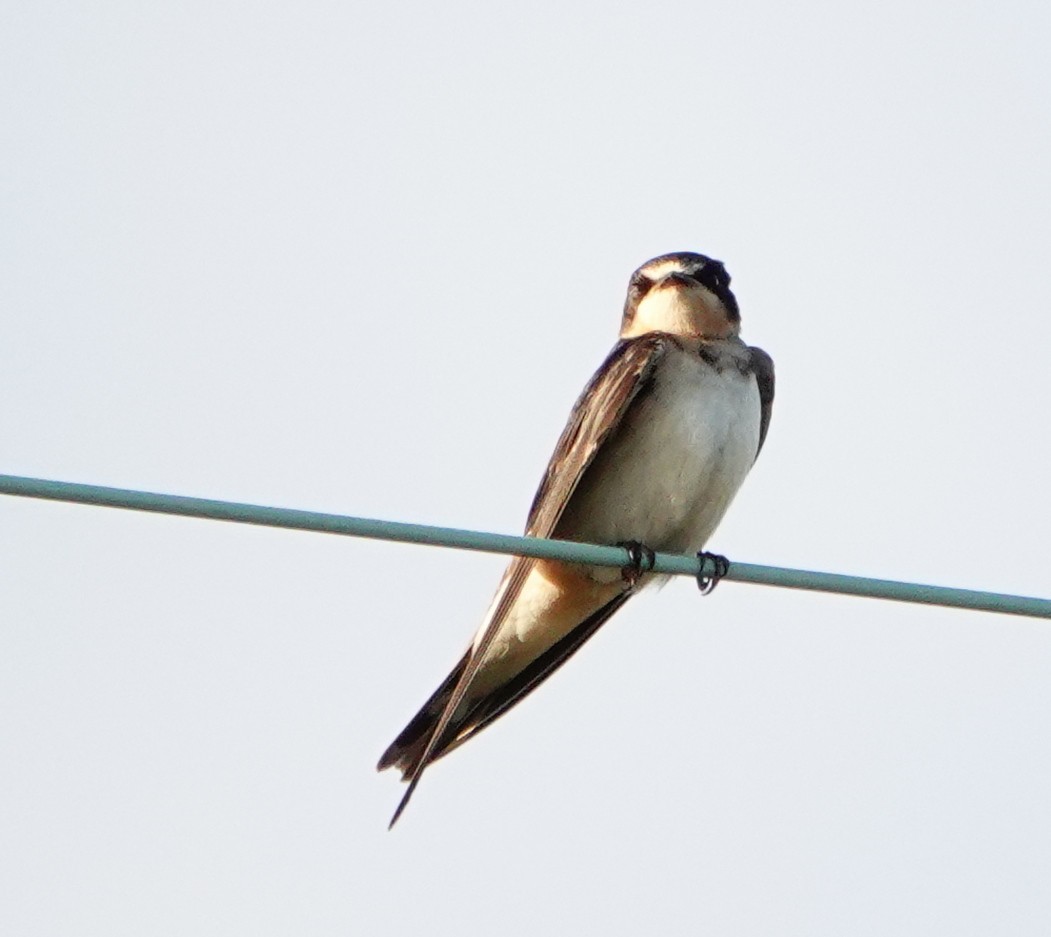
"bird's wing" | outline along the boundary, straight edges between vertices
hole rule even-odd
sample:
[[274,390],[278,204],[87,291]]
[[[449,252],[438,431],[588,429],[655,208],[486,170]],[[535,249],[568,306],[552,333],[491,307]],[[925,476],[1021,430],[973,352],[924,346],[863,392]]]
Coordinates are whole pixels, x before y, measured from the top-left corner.
[[651,333],[619,342],[582,392],[558,441],[530,509],[525,532],[528,536],[549,537],[583,475],[598,451],[620,423],[629,406],[650,383],[656,366],[665,353],[670,337],[661,333]]
[[756,453],[756,459],[763,446],[768,429],[771,417],[775,383],[773,359],[764,351],[755,347],[750,347],[750,367],[756,378],[759,392],[761,408],[759,441]]
[[[580,396],[561,435],[530,509],[526,530],[528,536],[546,537],[550,536],[583,475],[601,447],[620,424],[631,405],[652,386],[653,373],[673,338],[659,332],[619,341]],[[488,621],[473,646],[418,759],[407,774],[408,787],[392,819],[391,827],[405,809],[424,770],[446,745],[458,742],[459,730],[453,738],[446,738],[446,732],[498,630],[518,597],[535,560],[519,556],[511,562],[499,586]],[[592,615],[562,641],[556,643],[502,693],[476,702],[471,709],[480,717],[476,725],[462,727],[472,734],[508,709],[565,661],[624,600],[615,600]],[[572,635],[581,629],[587,630],[572,641]]]

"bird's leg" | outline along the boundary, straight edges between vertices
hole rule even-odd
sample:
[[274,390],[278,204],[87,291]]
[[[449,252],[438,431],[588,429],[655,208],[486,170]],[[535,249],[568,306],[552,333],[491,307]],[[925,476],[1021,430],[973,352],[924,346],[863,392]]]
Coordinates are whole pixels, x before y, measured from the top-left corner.
[[633,590],[643,574],[653,570],[655,563],[655,551],[638,541],[631,540],[620,542],[616,545],[628,550],[630,561],[621,569],[621,577]]
[[[728,573],[730,564],[725,556],[704,551],[699,551],[697,555],[700,565],[697,577],[697,582],[702,595],[709,595],[717,584]],[[710,561],[714,566],[714,570],[710,574],[705,570]]]

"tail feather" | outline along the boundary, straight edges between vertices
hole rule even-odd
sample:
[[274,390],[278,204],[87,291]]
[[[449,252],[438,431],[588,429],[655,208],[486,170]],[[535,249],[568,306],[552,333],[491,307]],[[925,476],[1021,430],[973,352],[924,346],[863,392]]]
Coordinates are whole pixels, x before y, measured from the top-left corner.
[[415,771],[425,748],[445,708],[460,677],[466,668],[469,655],[468,651],[423,706],[381,756],[377,766],[379,772],[395,766],[401,773],[403,780],[408,780]]
[[[472,737],[520,701],[570,658],[632,595],[631,590],[625,590],[598,609],[537,657],[512,678],[486,695],[473,700],[451,719],[430,754],[429,762],[444,756]],[[394,766],[402,772],[402,781],[408,781],[416,775],[421,759],[458,682],[467,666],[470,654],[469,650],[442,683],[384,753],[377,766],[380,771]]]

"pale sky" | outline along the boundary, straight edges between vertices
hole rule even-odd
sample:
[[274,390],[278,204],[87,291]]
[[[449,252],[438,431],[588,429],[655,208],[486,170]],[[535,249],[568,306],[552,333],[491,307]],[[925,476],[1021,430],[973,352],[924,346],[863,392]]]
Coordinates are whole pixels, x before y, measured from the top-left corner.
[[[606,3],[213,3],[7,3],[0,12],[0,311],[0,472],[516,533],[574,398],[614,341],[628,275],[642,261],[672,249],[720,257],[733,275],[746,339],[775,357],[779,391],[766,448],[710,546],[735,560],[1049,596],[1051,341],[1051,10],[1046,3],[652,3],[619,10]],[[403,788],[374,762],[464,649],[498,581],[503,558],[0,497],[0,932],[12,935],[410,934],[1027,935],[1051,933],[1051,625],[1046,622],[725,583],[703,601],[687,579],[633,601],[566,667],[512,713],[429,772],[397,829],[385,828]]]

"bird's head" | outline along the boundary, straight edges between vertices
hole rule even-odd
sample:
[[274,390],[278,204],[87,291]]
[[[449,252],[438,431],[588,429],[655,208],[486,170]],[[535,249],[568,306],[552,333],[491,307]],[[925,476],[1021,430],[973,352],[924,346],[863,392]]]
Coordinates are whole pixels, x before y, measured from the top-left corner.
[[729,287],[730,277],[721,262],[696,253],[682,252],[663,255],[649,261],[637,269],[630,279],[620,333],[622,338],[629,338],[655,331],[667,332],[674,335],[711,340],[736,336],[740,328],[740,316],[736,300]]

